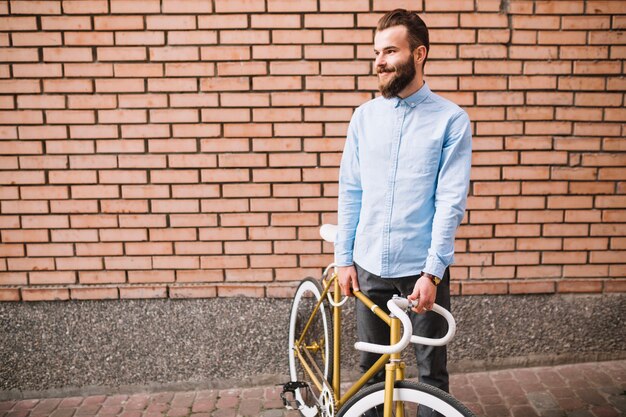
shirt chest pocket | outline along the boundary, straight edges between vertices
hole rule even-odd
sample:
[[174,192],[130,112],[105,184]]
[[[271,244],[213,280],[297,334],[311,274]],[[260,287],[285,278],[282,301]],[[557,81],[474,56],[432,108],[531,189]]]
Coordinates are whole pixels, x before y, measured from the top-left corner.
[[427,175],[431,175],[437,172],[441,155],[441,141],[435,138],[435,139],[406,140],[400,147],[399,158],[399,173],[404,172],[407,176],[411,177]]

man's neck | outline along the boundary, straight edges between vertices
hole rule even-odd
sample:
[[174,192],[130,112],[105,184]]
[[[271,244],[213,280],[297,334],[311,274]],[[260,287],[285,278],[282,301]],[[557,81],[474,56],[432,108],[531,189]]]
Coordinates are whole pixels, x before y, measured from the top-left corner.
[[398,98],[404,99],[410,96],[416,92],[422,87],[424,83],[423,76],[417,73],[415,77],[410,84],[406,86],[403,90],[398,93]]

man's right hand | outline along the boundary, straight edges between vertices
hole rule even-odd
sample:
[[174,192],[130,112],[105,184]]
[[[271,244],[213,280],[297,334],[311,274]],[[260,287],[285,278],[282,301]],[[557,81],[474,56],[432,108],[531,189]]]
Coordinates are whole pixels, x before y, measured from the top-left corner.
[[343,296],[353,296],[352,289],[359,290],[356,268],[353,266],[347,266],[343,267],[338,267],[338,274],[339,284],[341,288]]

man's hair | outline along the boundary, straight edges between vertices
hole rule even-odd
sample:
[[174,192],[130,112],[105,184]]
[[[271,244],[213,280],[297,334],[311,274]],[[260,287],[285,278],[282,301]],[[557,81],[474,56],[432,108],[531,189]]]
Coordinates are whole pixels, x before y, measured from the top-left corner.
[[[376,31],[380,31],[395,26],[404,26],[407,28],[408,40],[411,51],[415,50],[418,46],[422,45],[426,47],[426,56],[428,55],[429,47],[429,36],[428,29],[424,21],[420,18],[416,12],[408,11],[404,9],[396,9],[388,12],[379,19]],[[425,65],[426,58],[424,62]]]

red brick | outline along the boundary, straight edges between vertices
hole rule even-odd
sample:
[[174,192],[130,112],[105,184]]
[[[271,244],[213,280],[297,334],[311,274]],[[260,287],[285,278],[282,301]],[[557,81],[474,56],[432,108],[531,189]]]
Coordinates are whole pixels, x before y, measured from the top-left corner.
[[252,14],[251,17],[251,28],[267,28],[271,29],[278,28],[300,28],[300,18],[298,15],[284,14]]
[[614,264],[623,263],[625,254],[626,256],[626,251],[592,251],[590,254],[590,263],[612,263]]
[[540,236],[540,225],[534,225],[530,224],[514,225],[500,224],[495,226],[495,237],[503,237],[522,236],[526,237],[533,236]]
[[133,92],[145,92],[144,80],[136,79],[124,78],[117,78],[115,79],[96,79],[95,81],[96,91],[99,92],[118,93]]
[[[13,64],[13,76],[16,78],[37,78],[58,77],[62,76],[62,64],[39,64]],[[5,83],[6,81],[2,83],[2,92],[39,92],[39,83],[33,84],[29,81],[19,82],[12,81]],[[49,101],[54,99],[53,97],[31,96],[31,101],[38,99],[43,102],[44,100],[48,99]],[[18,97],[22,102],[26,100],[22,97]],[[28,107],[23,105],[19,107]],[[18,89],[23,91],[17,91]]]
[[117,288],[105,287],[74,287],[70,289],[71,299],[82,300],[93,300],[116,299],[119,297]]
[[0,281],[1,285],[22,285],[27,284],[27,272],[4,272],[0,274]]
[[169,288],[169,294],[170,298],[178,299],[197,298],[211,298],[217,296],[217,287],[213,286],[200,285],[186,286],[171,285]]
[[157,0],[144,0],[140,1],[124,0],[111,0],[110,5],[110,12],[113,14],[128,14],[151,13],[160,13],[160,2]]
[[332,14],[326,13],[322,14],[304,14],[304,27],[320,28],[337,27],[337,28],[346,27],[353,27],[354,24],[352,15],[344,14]]
[[266,77],[254,77],[252,80],[252,88],[255,90],[298,90],[302,88],[301,80],[301,76],[268,76]]
[[37,48],[16,48],[0,48],[0,62],[36,62],[39,60],[37,56]]
[[62,288],[22,288],[21,291],[23,301],[52,301],[69,300],[69,290]]
[[548,208],[552,209],[557,208],[588,208],[592,207],[593,203],[593,199],[591,197],[579,196],[560,196],[556,197],[548,196]]
[[543,278],[541,279],[550,278],[560,278],[562,275],[562,267],[559,265],[541,265],[539,266],[519,266],[517,269],[517,278]]
[[526,282],[509,282],[509,294],[528,294],[551,293],[555,293],[555,283],[550,281],[530,281]]
[[124,245],[125,249],[125,253],[129,255],[170,255],[174,254],[171,242],[126,242]]
[[176,281],[179,282],[197,283],[206,282],[219,282],[224,280],[223,273],[221,270],[181,270],[176,272]]
[[32,271],[53,270],[55,267],[54,262],[54,258],[45,258],[8,258],[7,260],[8,270],[13,271]]
[[564,277],[606,277],[608,274],[608,265],[584,265],[565,265],[563,273]]
[[585,224],[545,224],[543,227],[543,232],[544,236],[588,236],[589,232],[589,227]]
[[609,280],[611,281],[606,281],[604,284],[604,290],[607,292],[622,292],[626,291],[626,280]]
[[20,290],[17,288],[4,288],[0,289],[0,301],[20,301]]
[[515,266],[484,266],[476,267],[472,266],[470,269],[470,273],[469,275],[470,279],[509,279],[514,277]]
[[224,107],[269,107],[269,94],[265,93],[220,93],[221,101],[221,105]]
[[37,22],[35,16],[23,17],[12,16],[8,17],[5,16],[0,18],[0,22],[3,28],[8,31],[12,31],[37,30]]
[[79,282],[82,284],[103,284],[124,283],[126,279],[124,271],[79,271]]
[[137,286],[121,287],[119,290],[121,299],[138,299],[161,298],[166,298],[167,294],[167,287],[158,285],[152,286],[135,285]]
[[76,273],[73,271],[48,271],[44,272],[31,272],[29,275],[31,285],[43,285],[66,284],[74,284],[76,281]]
[[173,30],[196,29],[196,21],[195,16],[191,15],[158,15],[154,16],[146,16],[146,25],[147,29],[164,29]]
[[505,182],[500,181],[498,182],[474,182],[473,187],[474,195],[480,196],[481,195],[515,195],[520,194],[520,190],[521,190],[519,182],[511,182],[513,181]]
[[0,184],[42,184],[45,182],[43,176],[43,171],[24,171],[20,172],[16,171],[7,171],[3,172],[0,172]]
[[466,282],[461,282],[461,293],[464,295],[485,295],[508,294],[508,284],[505,282]]
[[220,215],[221,221],[223,226],[263,226],[268,225],[268,215],[264,213],[248,214],[229,213],[225,213]]
[[539,263],[539,252],[504,252],[500,253],[496,253],[494,256],[494,265],[535,265]]
[[562,293],[587,293],[602,292],[602,281],[599,280],[595,281],[586,280],[566,280],[557,282],[557,292]]
[[[243,48],[239,46],[208,46],[200,48],[201,60],[204,61],[245,61],[251,59],[250,50],[247,48]],[[256,58],[263,58],[261,57],[255,57]]]
[[249,238],[253,240],[294,240],[296,237],[296,227],[252,227],[248,229]]
[[215,241],[242,240],[246,240],[246,229],[242,227],[209,227],[199,229],[199,240]]
[[500,210],[478,210],[470,212],[470,220],[472,224],[478,224],[485,223],[489,224],[504,223],[516,223],[516,212],[511,210],[510,211]]
[[119,108],[141,108],[166,107],[167,103],[167,96],[164,94],[141,94],[123,95],[123,94],[118,96],[119,104]]
[[199,203],[197,199],[178,199],[174,200],[169,199],[165,200],[152,200],[151,205],[152,211],[156,213],[195,213],[200,211],[200,207]]
[[273,195],[277,197],[290,197],[288,196],[296,197],[319,196],[321,195],[320,188],[319,184],[273,184]]
[[[209,75],[218,75],[222,77],[227,76],[257,75],[267,75],[267,67],[266,63],[260,62],[239,62],[235,63],[227,62],[221,62],[217,64],[217,74],[206,74]],[[188,62],[183,65],[187,66]]]
[[166,198],[170,195],[168,187],[165,185],[122,185],[122,198]]

